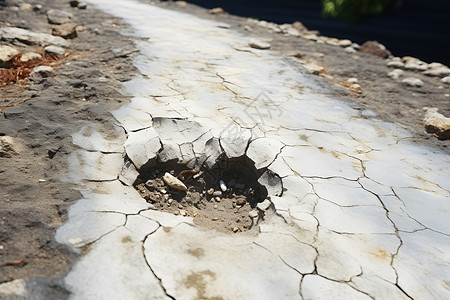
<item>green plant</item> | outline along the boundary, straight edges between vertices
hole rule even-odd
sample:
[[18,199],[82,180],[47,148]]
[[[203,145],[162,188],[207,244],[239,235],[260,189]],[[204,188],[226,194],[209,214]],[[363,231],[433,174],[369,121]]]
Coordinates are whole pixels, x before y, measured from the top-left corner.
[[323,16],[335,18],[341,21],[352,23],[357,22],[369,15],[377,14],[382,12],[392,4],[393,0],[322,0],[322,12]]

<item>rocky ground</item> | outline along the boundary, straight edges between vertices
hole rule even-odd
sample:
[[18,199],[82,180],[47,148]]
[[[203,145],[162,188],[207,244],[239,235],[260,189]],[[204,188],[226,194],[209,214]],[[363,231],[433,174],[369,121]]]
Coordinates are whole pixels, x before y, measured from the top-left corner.
[[[70,134],[78,127],[90,121],[107,126],[115,121],[108,112],[117,107],[126,99],[118,90],[122,82],[130,79],[134,71],[131,61],[134,52],[133,43],[119,33],[124,28],[120,21],[90,8],[80,9],[71,7],[67,1],[50,1],[40,1],[40,8],[29,7],[18,1],[6,1],[6,6],[0,6],[0,27],[19,27],[30,31],[50,34],[53,30],[47,19],[47,11],[51,9],[63,10],[72,14],[72,20],[78,25],[76,38],[67,40],[66,54],[57,65],[52,65],[54,74],[22,80],[12,86],[2,87],[0,105],[0,283],[22,278],[59,278],[65,274],[74,256],[52,241],[56,228],[64,222],[67,207],[81,196],[77,191],[66,183],[60,181],[67,168],[67,156],[74,148]],[[1,44],[11,46],[23,53],[34,51],[39,53],[45,44],[1,38]],[[50,288],[51,293],[64,293],[56,289]],[[49,282],[50,287],[55,283]]]
[[[11,0],[0,2],[0,29],[14,27],[42,33],[64,35],[68,44],[62,45],[66,54],[56,53],[42,47],[56,42],[30,40],[29,38],[9,36],[2,31],[0,44],[13,47],[21,53],[38,52],[44,57],[37,65],[52,67],[34,73],[25,79],[2,87],[0,103],[0,284],[17,279],[36,279],[36,293],[51,298],[64,298],[65,292],[58,284],[58,279],[65,275],[77,256],[53,241],[55,230],[65,222],[68,206],[81,197],[75,186],[64,183],[62,179],[67,170],[67,156],[77,148],[72,143],[71,134],[89,122],[108,131],[116,121],[109,113],[128,100],[121,92],[121,83],[131,79],[135,72],[132,61],[136,51],[132,40],[121,34],[128,28],[118,20],[88,6],[84,9],[73,7],[66,1],[41,0],[39,5]],[[308,68],[311,72],[334,86],[336,97],[353,103],[365,114],[404,125],[413,132],[413,141],[448,151],[449,141],[442,141],[425,132],[423,123],[424,107],[435,107],[445,115],[450,116],[450,85],[443,80],[445,74],[430,77],[424,73],[438,67],[407,58],[401,61],[362,53],[348,43],[320,37],[302,29],[296,33],[288,26],[281,28],[268,23],[253,21],[219,12],[214,14],[201,8],[180,1],[157,3],[162,7],[183,11],[206,18],[222,21],[244,34],[260,35],[263,41],[270,44],[271,49],[282,53],[289,59]],[[56,18],[69,18],[68,22],[55,26],[47,15],[50,9],[68,11],[72,16],[56,14]],[[397,79],[387,76],[396,67],[402,69],[403,75]],[[235,209],[232,203],[240,197],[233,196],[219,204]],[[210,211],[216,210],[210,196],[204,195]],[[233,223],[227,224],[227,229],[244,228]],[[165,199],[160,184],[157,189],[158,195]],[[168,203],[161,206],[167,211],[171,211]],[[149,193],[150,182],[142,193]],[[403,83],[404,78],[415,78],[420,80],[407,80]],[[201,193],[210,189],[205,186]],[[11,70],[12,65],[4,65]]]

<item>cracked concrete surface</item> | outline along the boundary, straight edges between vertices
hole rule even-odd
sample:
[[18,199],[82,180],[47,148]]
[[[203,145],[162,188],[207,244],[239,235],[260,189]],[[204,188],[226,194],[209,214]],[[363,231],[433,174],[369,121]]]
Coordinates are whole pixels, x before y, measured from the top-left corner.
[[[64,281],[74,299],[424,299],[450,299],[450,201],[449,158],[446,153],[409,142],[410,133],[399,125],[365,118],[348,104],[333,98],[331,92],[299,66],[271,51],[246,48],[249,38],[227,29],[223,24],[133,1],[90,1],[101,9],[126,21],[132,26],[140,54],[134,62],[141,74],[124,85],[124,91],[133,97],[131,101],[112,113],[117,120],[117,127],[108,129],[85,126],[73,135],[73,141],[80,149],[70,156],[67,181],[78,184],[84,197],[69,209],[69,221],[57,231],[56,240],[70,246],[75,252],[89,244],[89,250],[74,266]],[[223,151],[229,157],[248,156],[258,169],[266,170],[260,180],[268,189],[274,212],[259,224],[258,230],[243,234],[225,234],[195,226],[192,218],[172,215],[154,210],[132,187],[138,169],[156,159],[185,161],[193,157],[201,157],[210,167]]]

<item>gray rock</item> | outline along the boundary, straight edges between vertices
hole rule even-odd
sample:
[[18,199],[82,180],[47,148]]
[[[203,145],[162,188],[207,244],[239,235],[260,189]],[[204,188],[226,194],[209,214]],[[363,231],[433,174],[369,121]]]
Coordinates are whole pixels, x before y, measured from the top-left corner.
[[162,149],[158,154],[157,157],[159,162],[167,162],[173,160],[180,160],[182,156],[180,148],[177,143],[164,143]]
[[77,32],[76,30],[77,24],[73,23],[64,23],[66,24],[58,25],[53,25],[52,28],[52,35],[62,37],[66,39],[72,39],[76,37],[77,37]]
[[4,40],[10,41],[17,40],[23,42],[27,44],[44,46],[47,45],[55,45],[64,47],[68,46],[68,42],[64,39],[60,37],[58,37],[43,33],[37,33],[23,29],[14,27],[7,27],[5,28],[0,28],[0,37]]
[[253,48],[263,50],[268,49],[272,46],[269,43],[254,39],[251,39],[248,44],[249,46]]
[[70,13],[64,11],[52,9],[47,12],[47,17],[50,24],[62,25],[61,24],[72,22],[71,21],[74,16]]
[[416,78],[409,77],[402,80],[402,83],[407,85],[410,86],[415,87],[419,87],[423,86],[423,81],[417,78]]
[[30,74],[31,79],[32,78],[43,77],[48,77],[54,74],[54,71],[52,67],[48,66],[38,66],[37,68],[36,66]]
[[57,57],[63,57],[65,55],[65,51],[62,47],[56,46],[48,46],[44,48],[46,55],[53,55]]

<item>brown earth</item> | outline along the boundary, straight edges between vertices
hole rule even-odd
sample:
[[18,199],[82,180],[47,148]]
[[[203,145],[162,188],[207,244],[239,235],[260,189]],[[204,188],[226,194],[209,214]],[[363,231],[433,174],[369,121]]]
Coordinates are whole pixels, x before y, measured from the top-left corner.
[[[136,53],[132,39],[119,33],[128,28],[119,20],[95,10],[89,6],[85,11],[70,7],[68,1],[58,0],[41,0],[42,10],[36,11],[11,10],[3,7],[0,11],[0,26],[17,26],[39,32],[51,33],[52,29],[46,18],[45,12],[50,9],[61,9],[74,13],[74,23],[84,26],[85,30],[78,32],[78,36],[70,41],[69,54],[59,66],[55,66],[55,76],[32,81],[24,80],[9,88],[0,90],[0,283],[18,279],[35,280],[35,294],[44,299],[64,299],[67,295],[59,282],[78,256],[53,241],[55,230],[65,221],[68,207],[81,196],[75,187],[60,181],[66,170],[67,155],[75,149],[71,142],[71,134],[87,123],[99,123],[104,129],[115,122],[109,112],[129,100],[118,92],[122,82],[129,80],[136,71],[132,64],[133,57]],[[345,53],[343,48],[322,44],[299,38],[277,34],[248,22],[242,18],[225,14],[210,15],[208,11],[189,4],[182,6],[176,3],[160,2],[160,6],[183,11],[203,17],[230,23],[230,28],[245,34],[269,39],[273,50],[289,56],[294,52],[304,60],[313,61],[327,68],[323,80],[332,84],[334,97],[353,103],[358,110],[371,109],[379,114],[380,119],[396,122],[410,128],[414,136],[413,141],[448,151],[450,141],[440,141],[425,132],[422,122],[424,114],[423,107],[436,107],[446,116],[450,115],[449,95],[450,89],[438,79],[405,70],[405,77],[418,77],[425,83],[422,88],[407,87],[387,77],[389,70],[383,58],[361,53],[351,54]],[[342,85],[350,77],[357,77],[362,90],[359,94]],[[36,51],[41,48],[17,42],[12,45],[23,52]],[[10,7],[20,2],[11,0],[5,2]],[[244,30],[247,25],[252,31]],[[0,42],[5,45],[10,44],[5,41]]]

